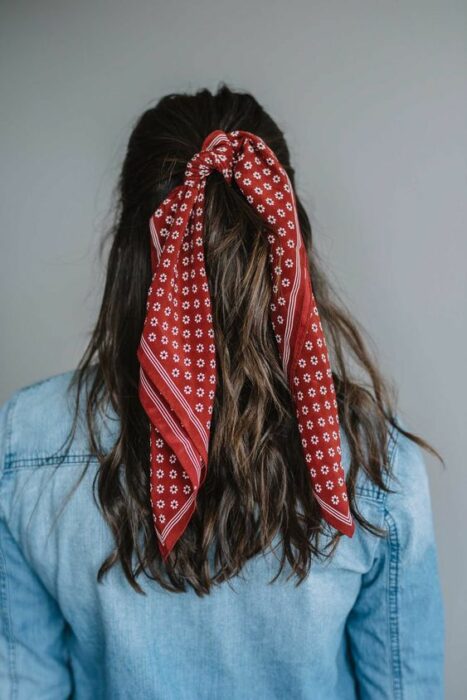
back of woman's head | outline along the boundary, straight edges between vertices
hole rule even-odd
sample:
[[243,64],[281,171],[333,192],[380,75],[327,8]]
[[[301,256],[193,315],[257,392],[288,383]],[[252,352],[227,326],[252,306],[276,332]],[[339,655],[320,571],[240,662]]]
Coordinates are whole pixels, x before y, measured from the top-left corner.
[[[165,564],[160,555],[154,530],[149,495],[148,420],[138,398],[139,365],[136,354],[145,317],[147,293],[151,280],[149,218],[169,192],[183,181],[186,165],[212,130],[247,130],[262,138],[274,152],[294,185],[294,174],[283,132],[251,94],[230,90],[224,83],[214,94],[205,89],[192,94],[168,94],[139,118],[131,134],[119,181],[115,223],[108,236],[111,245],[101,311],[88,346],[75,374],[77,420],[80,396],[84,387],[90,449],[101,461],[95,483],[102,512],[114,535],[115,547],[99,571],[99,579],[118,561],[135,590],[142,591],[136,578],[142,571],[170,590],[183,591],[189,583],[199,594],[208,593],[212,585],[236,575],[251,556],[268,549],[278,535],[281,546],[279,573],[287,562],[300,583],[306,575],[314,555],[331,555],[341,536],[336,531],[326,552],[321,549],[321,534],[325,529],[304,462],[291,395],[281,365],[269,315],[271,284],[268,269],[268,241],[261,233],[264,223],[235,186],[214,170],[206,181],[204,247],[214,325],[218,375],[212,420],[207,477],[198,495],[196,510],[188,526]],[[384,490],[389,429],[395,422],[391,398],[353,320],[336,300],[320,270],[312,244],[309,220],[295,192],[301,232],[307,249],[313,290],[329,348],[342,434],[348,445],[349,460],[347,483],[350,509],[357,522],[377,536],[382,533],[359,513],[354,491],[358,470]],[[120,431],[113,449],[107,453],[100,445],[98,414],[110,403],[120,419]]]

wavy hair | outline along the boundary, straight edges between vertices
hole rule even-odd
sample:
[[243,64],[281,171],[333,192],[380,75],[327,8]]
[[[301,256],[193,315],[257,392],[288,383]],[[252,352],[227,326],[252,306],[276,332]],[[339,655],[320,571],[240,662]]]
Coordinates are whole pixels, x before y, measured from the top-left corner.
[[[104,293],[97,321],[69,388],[77,391],[70,443],[75,433],[82,400],[91,454],[99,460],[92,491],[114,538],[114,547],[96,573],[98,582],[118,561],[134,590],[145,594],[137,578],[142,573],[168,590],[183,593],[189,585],[201,596],[209,593],[212,587],[240,573],[247,560],[271,547],[277,535],[281,545],[277,578],[287,563],[299,585],[306,577],[314,557],[331,557],[342,534],[336,531],[323,547],[321,537],[327,528],[312,492],[286,378],[283,372],[269,318],[270,278],[268,271],[268,242],[262,233],[264,224],[233,183],[229,186],[220,173],[213,172],[206,181],[204,252],[212,300],[218,368],[218,379],[212,421],[207,476],[190,523],[165,564],[158,549],[149,499],[149,424],[138,398],[139,366],[136,355],[145,316],[147,293],[151,278],[148,219],[172,188],[182,183],[187,161],[199,150],[205,137],[214,129],[250,131],[260,136],[273,150],[295,186],[295,176],[283,132],[251,94],[233,90],[221,82],[215,94],[204,88],[193,94],[167,94],[138,118],[131,133],[116,190],[115,220],[101,244],[101,254],[109,242]],[[348,445],[350,462],[347,477],[348,502],[355,521],[377,537],[385,534],[359,513],[354,487],[360,469],[377,486],[387,491],[386,477],[390,475],[388,444],[391,430],[396,429],[424,448],[435,452],[425,441],[397,425],[394,392],[384,380],[364,340],[364,334],[327,282],[313,246],[310,221],[297,195],[299,221],[309,259],[311,279],[330,354],[342,433]],[[113,448],[105,450],[100,441],[99,418],[110,404],[119,419],[119,432]]]

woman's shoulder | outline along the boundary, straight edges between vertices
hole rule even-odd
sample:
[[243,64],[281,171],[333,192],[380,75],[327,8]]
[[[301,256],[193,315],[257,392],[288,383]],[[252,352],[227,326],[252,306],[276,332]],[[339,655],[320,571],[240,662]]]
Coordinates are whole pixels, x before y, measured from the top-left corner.
[[431,544],[434,540],[434,520],[430,481],[427,464],[421,447],[414,441],[400,431],[395,431],[391,475],[387,480],[387,484],[390,490],[385,496],[386,525],[398,539],[398,545],[409,549],[416,546],[420,549],[426,544]]
[[[75,369],[55,374],[21,387],[12,393],[0,408],[0,475],[6,471],[24,467],[32,467],[57,462],[63,457],[65,461],[85,459],[90,453],[82,403],[78,415],[78,419],[72,439],[69,440],[73,423],[76,400],[76,388],[72,382]],[[113,422],[111,416],[102,437],[111,440]]]
[[[404,419],[398,414],[393,423],[388,424],[387,459],[387,469],[381,469],[382,482],[386,488],[380,488],[361,467],[355,478],[355,494],[360,504],[366,501],[371,502],[374,510],[376,508],[386,525],[392,520],[408,531],[416,525],[427,530],[433,523],[425,521],[431,519],[431,498],[429,476],[426,462],[421,447],[405,433],[409,429]],[[341,431],[342,439],[344,469],[347,475],[350,463],[350,455],[345,433]]]

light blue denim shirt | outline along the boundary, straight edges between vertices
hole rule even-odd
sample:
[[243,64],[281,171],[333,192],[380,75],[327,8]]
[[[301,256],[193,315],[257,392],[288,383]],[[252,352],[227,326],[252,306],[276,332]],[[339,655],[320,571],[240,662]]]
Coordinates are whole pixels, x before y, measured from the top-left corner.
[[[389,484],[398,492],[387,495],[360,474],[357,490],[360,510],[369,521],[388,529],[388,537],[381,540],[358,527],[352,539],[343,536],[333,559],[314,563],[306,580],[298,587],[284,575],[272,585],[268,583],[277,571],[277,558],[270,552],[251,559],[241,576],[217,587],[203,599],[192,592],[171,594],[143,576],[138,580],[148,595],[137,595],[116,566],[98,585],[96,571],[113,546],[110,533],[92,497],[92,481],[98,464],[95,460],[65,506],[63,501],[76,483],[89,455],[83,426],[62,463],[57,466],[70,427],[72,404],[64,392],[72,372],[50,377],[14,393],[1,409],[0,510],[0,697],[4,700],[106,699],[211,700],[338,700],[369,699],[437,700],[443,698],[444,654],[444,617],[428,479],[420,450],[403,436],[391,437],[390,454],[396,479]],[[101,427],[104,443],[110,446],[118,428],[114,418]],[[63,505],[57,524],[51,527]]]

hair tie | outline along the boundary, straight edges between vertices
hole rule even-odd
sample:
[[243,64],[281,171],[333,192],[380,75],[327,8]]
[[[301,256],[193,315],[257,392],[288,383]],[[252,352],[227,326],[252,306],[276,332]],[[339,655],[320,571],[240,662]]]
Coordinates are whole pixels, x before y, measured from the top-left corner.
[[140,365],[139,398],[150,422],[150,494],[154,524],[161,553],[165,560],[184,531],[195,509],[197,494],[206,477],[211,420],[217,380],[214,330],[203,246],[204,191],[207,176],[214,170],[220,171],[229,183],[234,178],[239,190],[274,231],[268,234],[272,288],[270,316],[283,368],[294,402],[303,451],[313,490],[324,519],[342,533],[352,537],[355,526],[350,511],[341,454],[337,403],[326,344],[310,280],[308,260],[299,225],[295,198],[289,177],[273,152],[261,138],[251,132],[214,130],[205,138],[201,149],[187,164],[183,184],[173,189],[150,218],[152,281],[148,291],[146,316],[137,355]]

